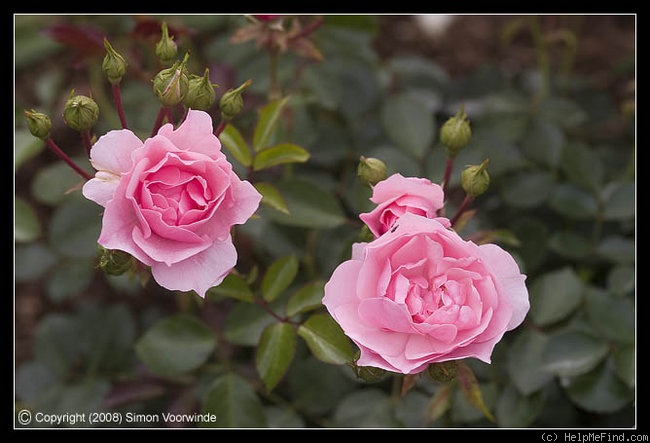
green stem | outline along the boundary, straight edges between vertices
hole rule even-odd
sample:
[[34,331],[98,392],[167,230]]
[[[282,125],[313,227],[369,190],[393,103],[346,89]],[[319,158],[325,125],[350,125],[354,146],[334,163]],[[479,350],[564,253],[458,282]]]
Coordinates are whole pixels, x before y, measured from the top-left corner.
[[279,51],[273,48],[269,48],[269,68],[270,72],[269,75],[270,79],[269,96],[269,100],[272,101],[281,98],[281,92],[279,87],[277,75],[278,65],[278,59]]
[[540,89],[537,95],[537,101],[540,102],[544,100],[549,95],[550,89],[550,68],[549,57],[547,48],[542,31],[538,16],[532,16],[530,19],[530,29],[534,44],[537,57],[538,68],[541,76],[541,80]]

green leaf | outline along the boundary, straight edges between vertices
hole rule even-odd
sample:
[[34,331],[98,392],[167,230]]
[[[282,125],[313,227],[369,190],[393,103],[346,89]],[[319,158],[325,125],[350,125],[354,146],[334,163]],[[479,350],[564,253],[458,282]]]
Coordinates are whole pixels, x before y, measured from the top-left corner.
[[595,217],[597,213],[598,207],[595,196],[571,184],[563,183],[555,186],[552,190],[549,201],[549,205],[560,214],[573,219],[586,219]]
[[289,143],[283,143],[263,149],[257,152],[253,160],[253,170],[258,171],[278,165],[290,163],[302,163],[307,161],[310,157],[309,152],[297,145]]
[[596,288],[589,288],[585,297],[585,311],[592,327],[597,331],[605,338],[620,343],[625,343],[630,344],[635,342],[635,309],[634,304],[629,298],[617,297]]
[[342,400],[334,413],[333,420],[334,427],[351,428],[369,428],[392,427],[400,427],[394,415],[393,407],[389,397],[379,389],[371,388],[351,393]]
[[494,423],[494,417],[490,410],[496,400],[496,386],[492,383],[476,383],[474,392],[480,394],[482,407],[471,402],[478,400],[467,396],[463,388],[454,390],[452,400],[451,414],[450,415],[452,420],[457,423],[464,422],[468,423],[488,420]]
[[634,266],[620,265],[611,269],[607,276],[607,289],[614,294],[618,296],[624,296],[633,293],[636,283],[635,275],[636,273]]
[[248,145],[241,134],[236,127],[229,123],[224,129],[219,136],[219,138],[224,147],[230,152],[235,159],[245,167],[250,167],[252,163],[252,156]]
[[626,345],[614,350],[613,355],[614,370],[621,380],[623,380],[630,388],[634,388],[636,380],[636,366],[635,345]]
[[294,356],[296,341],[295,329],[290,323],[275,323],[266,327],[262,333],[256,354],[255,361],[257,370],[266,387],[270,392],[280,381],[284,376],[292,361]]
[[[42,203],[52,205],[57,205],[70,198],[70,190],[77,188],[83,183],[83,179],[79,176],[66,164],[62,161],[58,161],[39,169],[31,184],[31,192],[35,199]],[[87,164],[87,159],[80,161],[76,164],[83,165]]]
[[564,330],[550,335],[542,356],[543,369],[562,377],[567,377],[581,375],[593,369],[604,359],[610,349],[605,342],[591,334],[581,331]]
[[262,404],[252,387],[246,380],[235,374],[229,373],[217,378],[204,396],[201,409],[201,414],[213,414],[217,421],[202,421],[199,426],[204,427],[227,428],[253,428],[266,426],[266,418]]
[[596,250],[597,255],[605,259],[615,263],[628,264],[634,264],[636,259],[636,244],[634,240],[617,235],[612,235],[605,238],[597,245]]
[[267,326],[275,321],[274,318],[255,304],[237,303],[229,313],[225,323],[224,334],[227,340],[234,344],[246,346],[254,346],[258,344],[262,332]]
[[286,202],[284,198],[275,186],[269,183],[265,182],[259,182],[254,184],[254,186],[258,192],[262,195],[261,203],[266,205],[284,214],[289,215],[289,210]]
[[39,242],[25,245],[18,245],[15,249],[15,278],[16,282],[23,282],[40,278],[56,263],[58,259],[56,255]]
[[351,361],[354,357],[352,347],[349,340],[340,327],[330,315],[326,314],[312,314],[298,329],[298,333],[305,341],[313,355],[320,360],[327,363],[338,364],[345,364]]
[[422,159],[430,148],[435,136],[434,115],[426,103],[409,94],[402,94],[389,97],[385,102],[381,110],[381,120],[383,129],[396,146],[418,159]]
[[34,157],[42,151],[45,145],[43,140],[35,137],[26,129],[16,129],[14,133],[14,144],[15,148],[14,153],[14,171],[18,170],[18,168],[28,160]]
[[260,151],[268,146],[272,135],[276,128],[283,110],[290,97],[283,97],[285,98],[275,100],[264,106],[260,111],[258,120],[254,130],[253,141],[253,147],[256,152]]
[[496,415],[497,421],[500,427],[509,428],[521,428],[530,426],[535,420],[541,411],[544,405],[546,397],[544,389],[531,395],[522,395],[512,384],[508,384],[501,393],[497,401],[496,408]]
[[290,317],[302,313],[318,308],[322,306],[322,299],[324,295],[324,281],[315,281],[304,286],[291,295],[286,306],[286,315]]
[[277,183],[278,191],[284,196],[289,213],[289,215],[274,211],[268,214],[271,219],[284,225],[327,229],[339,226],[345,221],[344,213],[337,199],[329,192],[309,181],[296,179]]
[[97,253],[97,240],[101,227],[101,207],[88,200],[76,198],[70,200],[58,207],[50,222],[48,236],[49,243],[53,250],[64,256],[94,258]]
[[558,166],[561,158],[563,146],[566,140],[565,134],[559,126],[549,121],[541,119],[535,119],[532,123],[522,144],[523,150],[528,158],[552,169]]
[[481,393],[481,389],[472,369],[461,360],[456,367],[456,378],[460,384],[460,389],[468,403],[477,408],[491,421],[496,421],[494,417],[483,401],[483,396]]
[[22,199],[17,197],[14,201],[14,238],[16,242],[30,242],[36,240],[42,233],[41,225],[33,208],[26,202]]
[[293,281],[297,274],[299,265],[297,260],[294,255],[290,255],[275,260],[269,267],[263,277],[261,284],[262,297],[269,302],[275,300]]
[[617,377],[609,360],[608,360],[592,371],[588,373],[570,380],[566,391],[573,402],[585,410],[598,413],[612,413],[622,408],[634,399],[634,391],[629,388]]
[[549,241],[549,248],[558,254],[568,258],[578,259],[587,256],[591,251],[591,244],[589,240],[582,235],[574,231],[566,230],[554,232]]
[[452,390],[449,383],[440,386],[436,393],[431,398],[426,408],[426,416],[428,421],[434,421],[440,418],[448,411],[451,406],[451,396]]
[[548,325],[564,319],[574,311],[582,301],[584,293],[584,286],[582,282],[570,267],[564,267],[564,268],[544,274],[533,282],[530,289],[531,295],[530,301],[531,305],[530,314],[533,320],[537,325],[542,326]]
[[252,303],[254,301],[253,297],[253,293],[249,287],[245,279],[241,276],[232,272],[227,275],[220,285],[210,288],[207,292],[207,297],[218,295],[232,298],[246,302]]
[[527,171],[518,173],[505,181],[502,193],[505,202],[511,206],[518,208],[531,208],[539,205],[545,201],[550,194],[554,180],[553,175],[545,171]]
[[508,353],[507,367],[508,373],[512,381],[519,391],[524,395],[529,395],[539,390],[553,379],[553,375],[547,372],[542,369],[542,356],[548,340],[547,336],[541,332],[531,329],[525,329],[521,334],[517,336]]
[[92,263],[86,259],[74,259],[63,263],[56,267],[56,272],[52,273],[47,280],[46,285],[46,291],[49,298],[56,302],[60,302],[66,298],[77,294],[86,288],[91,282],[95,272]]
[[604,209],[603,216],[605,220],[626,220],[634,217],[636,213],[636,187],[634,183],[628,182],[614,184],[609,190],[604,202]]
[[163,376],[173,376],[194,370],[206,362],[216,346],[216,338],[212,330],[196,318],[187,314],[177,314],[161,320],[154,324],[136,343],[136,352],[145,364],[154,372]]
[[604,175],[604,168],[600,159],[595,152],[585,145],[573,143],[565,145],[561,158],[561,168],[570,180],[574,183],[586,189],[595,191],[601,186]]

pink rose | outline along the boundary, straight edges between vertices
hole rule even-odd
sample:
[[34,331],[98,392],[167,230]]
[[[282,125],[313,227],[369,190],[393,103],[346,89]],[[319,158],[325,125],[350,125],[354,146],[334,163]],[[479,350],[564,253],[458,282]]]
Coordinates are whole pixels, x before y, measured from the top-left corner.
[[323,303],[348,336],[358,345],[361,351],[357,365],[381,368],[410,375],[422,371],[431,363],[473,357],[489,363],[493,348],[506,332],[521,324],[530,307],[525,280],[512,256],[495,244],[478,245],[462,239],[455,231],[448,229],[437,220],[405,213],[391,231],[369,243],[358,243],[353,246],[352,259],[339,265],[326,285]]
[[105,248],[126,251],[144,264],[150,266],[154,279],[166,289],[186,291],[194,290],[203,297],[209,288],[220,283],[236,264],[237,254],[230,235],[231,226],[245,222],[258,208],[261,196],[250,183],[239,179],[221,149],[220,141],[213,133],[211,117],[206,112],[190,110],[184,122],[175,130],[170,123],[161,127],[157,134],[143,142],[130,130],[113,130],[101,137],[93,146],[90,154],[91,162],[97,171],[94,178],[85,183],[82,194],[105,208],[99,242]]
[[369,213],[363,213],[359,216],[377,238],[391,228],[397,219],[406,213],[411,213],[429,218],[435,218],[437,211],[444,206],[444,194],[442,188],[438,185],[425,178],[411,177],[405,177],[400,174],[395,174],[377,183],[373,188],[373,196],[369,199],[378,206]]

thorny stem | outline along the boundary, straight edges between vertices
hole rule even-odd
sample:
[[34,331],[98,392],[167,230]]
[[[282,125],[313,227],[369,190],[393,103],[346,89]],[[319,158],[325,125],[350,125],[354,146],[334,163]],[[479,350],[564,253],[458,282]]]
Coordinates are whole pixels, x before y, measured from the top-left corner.
[[452,228],[457,223],[461,216],[463,214],[474,199],[470,195],[466,195],[456,213],[450,222]]
[[86,180],[91,180],[92,176],[78,166],[66,153],[61,150],[51,138],[47,138],[46,142],[49,148],[62,160],[72,168],[75,172]]
[[446,162],[443,180],[443,194],[446,195],[450,179],[454,164],[454,158],[448,156]]
[[151,137],[155,136],[162,125],[162,123],[164,119],[168,112],[168,111],[167,107],[163,106],[161,106],[153,126],[151,134]]
[[83,143],[87,153],[90,157],[90,153],[92,146],[91,137],[89,131],[82,131],[81,133],[82,143]]
[[128,128],[124,111],[121,96],[121,92],[119,83],[112,85],[113,98],[120,120],[123,129],[128,129]]
[[224,119],[221,119],[215,131],[214,130],[214,135],[218,137],[222,133],[226,126],[228,122]]

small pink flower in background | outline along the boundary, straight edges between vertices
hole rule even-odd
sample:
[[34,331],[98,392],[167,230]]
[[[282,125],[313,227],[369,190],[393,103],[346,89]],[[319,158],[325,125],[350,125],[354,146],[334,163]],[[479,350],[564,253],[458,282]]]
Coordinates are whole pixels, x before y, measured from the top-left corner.
[[276,20],[277,18],[281,17],[281,15],[275,14],[255,14],[252,16],[261,21],[267,22]]
[[512,256],[495,244],[478,245],[466,240],[437,220],[405,212],[389,232],[369,243],[358,243],[353,246],[352,259],[339,265],[326,285],[323,303],[348,336],[359,346],[361,353],[356,365],[376,367],[399,373],[412,374],[423,371],[429,364],[471,357],[490,363],[492,350],[505,333],[522,323],[529,309],[529,301],[525,278]]
[[[377,238],[391,229],[397,219],[406,213],[411,213],[429,218],[436,218],[436,212],[444,206],[444,194],[442,188],[438,185],[425,178],[411,177],[405,177],[397,173],[379,182],[373,188],[373,196],[369,199],[378,206],[369,213],[363,213],[359,216]],[[449,223],[444,219],[443,223]]]
[[230,233],[232,225],[243,224],[257,210],[261,196],[249,182],[240,180],[222,151],[219,139],[214,135],[211,117],[206,112],[190,110],[184,122],[175,130],[170,123],[161,127],[157,134],[143,142],[132,132],[126,129],[110,131],[99,139],[91,149],[91,162],[98,172],[83,186],[83,196],[105,207],[100,235],[98,241],[104,248],[121,250],[129,253],[142,263],[151,267],[152,274],[157,283],[170,290],[195,291],[203,297],[208,289],[220,283],[236,264],[237,255]]

